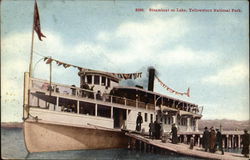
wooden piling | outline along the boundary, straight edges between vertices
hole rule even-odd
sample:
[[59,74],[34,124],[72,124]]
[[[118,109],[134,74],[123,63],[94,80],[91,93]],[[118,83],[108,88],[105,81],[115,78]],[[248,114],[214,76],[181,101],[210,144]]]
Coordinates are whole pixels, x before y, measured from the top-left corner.
[[238,135],[238,148],[241,148],[241,142],[240,135]]

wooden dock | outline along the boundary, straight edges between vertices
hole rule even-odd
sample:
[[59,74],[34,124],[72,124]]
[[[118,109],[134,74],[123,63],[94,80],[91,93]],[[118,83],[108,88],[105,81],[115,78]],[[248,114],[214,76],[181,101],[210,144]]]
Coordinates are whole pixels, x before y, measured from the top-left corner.
[[139,149],[142,150],[146,151],[149,148],[158,148],[158,151],[160,148],[160,153],[166,153],[164,152],[171,153],[172,153],[194,157],[207,159],[226,160],[245,160],[249,159],[240,154],[235,153],[225,152],[224,155],[221,155],[221,151],[217,151],[216,153],[205,152],[203,148],[200,148],[196,146],[192,149],[189,148],[189,145],[181,143],[177,144],[173,144],[170,142],[163,143],[161,140],[153,140],[148,138],[148,136],[143,136],[139,134],[127,132],[128,133],[124,133],[129,137],[130,137],[130,143],[129,145],[130,147],[134,145],[136,141],[139,142]]

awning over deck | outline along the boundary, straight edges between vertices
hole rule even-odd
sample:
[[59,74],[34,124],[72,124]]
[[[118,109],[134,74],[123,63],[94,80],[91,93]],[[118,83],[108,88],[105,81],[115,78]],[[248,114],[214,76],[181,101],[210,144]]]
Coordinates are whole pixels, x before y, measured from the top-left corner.
[[182,116],[192,117],[197,118],[201,118],[202,116],[203,115],[194,113],[181,110],[179,110],[179,115]]
[[168,112],[169,111],[174,112],[178,112],[178,109],[174,108],[173,108],[166,106],[161,105],[161,111],[164,112]]

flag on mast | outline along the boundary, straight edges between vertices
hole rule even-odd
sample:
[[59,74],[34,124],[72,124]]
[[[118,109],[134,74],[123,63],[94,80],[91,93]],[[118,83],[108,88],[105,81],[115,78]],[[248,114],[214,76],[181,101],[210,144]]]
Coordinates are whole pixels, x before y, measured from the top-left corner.
[[42,41],[42,37],[46,37],[45,38],[47,37],[41,32],[41,28],[39,14],[37,3],[35,0],[34,16],[34,25],[33,23],[34,27],[33,25],[35,31],[36,31],[37,34],[40,41]]

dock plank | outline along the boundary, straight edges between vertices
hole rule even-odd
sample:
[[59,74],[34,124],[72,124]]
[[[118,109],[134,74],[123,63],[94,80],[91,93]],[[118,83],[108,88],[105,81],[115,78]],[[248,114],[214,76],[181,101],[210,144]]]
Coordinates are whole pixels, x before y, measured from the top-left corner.
[[179,154],[195,157],[208,159],[227,160],[245,160],[249,159],[240,154],[235,153],[225,152],[224,155],[221,155],[221,151],[217,151],[216,153],[205,152],[204,149],[200,148],[196,146],[195,145],[193,149],[189,149],[189,145],[181,143],[176,144],[168,143],[170,142],[164,143],[162,143],[161,140],[153,140],[141,135],[133,133],[129,133],[129,132],[125,134],[130,137],[141,141],[148,144],[153,145],[160,148],[165,149],[172,152]]

